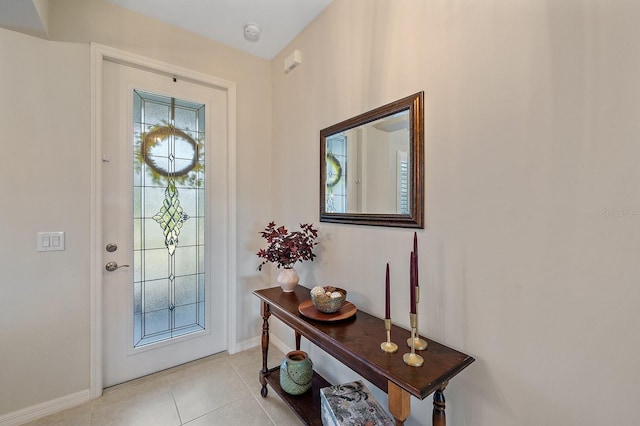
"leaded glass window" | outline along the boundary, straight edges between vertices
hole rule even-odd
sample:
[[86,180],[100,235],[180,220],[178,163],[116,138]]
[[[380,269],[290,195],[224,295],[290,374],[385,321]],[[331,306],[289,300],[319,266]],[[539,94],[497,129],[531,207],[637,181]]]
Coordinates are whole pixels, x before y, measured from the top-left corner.
[[347,212],[347,187],[346,183],[347,157],[347,136],[342,133],[330,136],[326,140],[326,203],[325,210],[329,213],[343,213]]
[[143,346],[205,329],[205,266],[204,262],[205,194],[205,155],[204,151],[205,129],[205,105],[135,90],[133,103],[134,143],[134,292],[134,347]]

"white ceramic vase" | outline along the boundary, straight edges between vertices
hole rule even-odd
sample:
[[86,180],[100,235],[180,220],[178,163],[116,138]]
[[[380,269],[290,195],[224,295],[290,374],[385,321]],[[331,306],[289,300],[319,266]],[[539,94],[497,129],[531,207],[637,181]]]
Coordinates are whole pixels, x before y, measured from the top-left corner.
[[276,280],[284,292],[293,292],[294,288],[295,288],[299,281],[299,276],[296,270],[292,268],[285,268],[281,269],[277,276]]

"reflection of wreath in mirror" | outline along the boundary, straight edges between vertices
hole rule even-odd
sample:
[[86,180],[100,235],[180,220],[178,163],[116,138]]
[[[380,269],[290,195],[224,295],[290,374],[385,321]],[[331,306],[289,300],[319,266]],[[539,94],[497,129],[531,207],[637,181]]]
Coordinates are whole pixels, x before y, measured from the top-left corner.
[[335,186],[340,180],[342,177],[342,167],[336,157],[331,153],[326,154],[327,169],[326,186],[331,187]]
[[[200,186],[200,180],[193,175],[187,176],[193,171],[197,172],[203,170],[204,166],[201,161],[201,145],[188,134],[180,130],[169,124],[153,126],[148,132],[141,134],[139,142],[139,148],[136,153],[139,163],[143,162],[149,166],[152,176],[153,181],[158,183],[162,177],[169,177],[174,178],[176,182],[183,183],[189,181],[193,184]],[[173,135],[176,139],[188,144],[193,148],[193,156],[187,165],[178,170],[171,171],[159,164],[151,153],[152,149],[164,140]]]

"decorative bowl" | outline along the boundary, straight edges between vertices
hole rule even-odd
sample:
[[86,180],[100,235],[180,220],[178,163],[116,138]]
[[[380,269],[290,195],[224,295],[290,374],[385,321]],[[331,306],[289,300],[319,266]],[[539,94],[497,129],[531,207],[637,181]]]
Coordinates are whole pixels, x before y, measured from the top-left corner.
[[342,307],[346,299],[347,291],[341,288],[330,286],[316,286],[311,291],[311,299],[313,304],[320,312],[327,313],[335,313]]

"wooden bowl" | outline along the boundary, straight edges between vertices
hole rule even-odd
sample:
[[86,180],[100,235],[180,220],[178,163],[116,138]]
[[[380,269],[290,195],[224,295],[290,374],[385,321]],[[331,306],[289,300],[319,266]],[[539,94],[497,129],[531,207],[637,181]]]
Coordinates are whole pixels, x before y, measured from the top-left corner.
[[[311,300],[316,309],[324,313],[335,313],[341,308],[346,300],[347,291],[341,288],[330,286],[323,286],[324,293],[315,294],[314,290],[311,293]],[[335,297],[335,293],[340,293],[340,297]],[[314,287],[315,290],[318,287]]]

